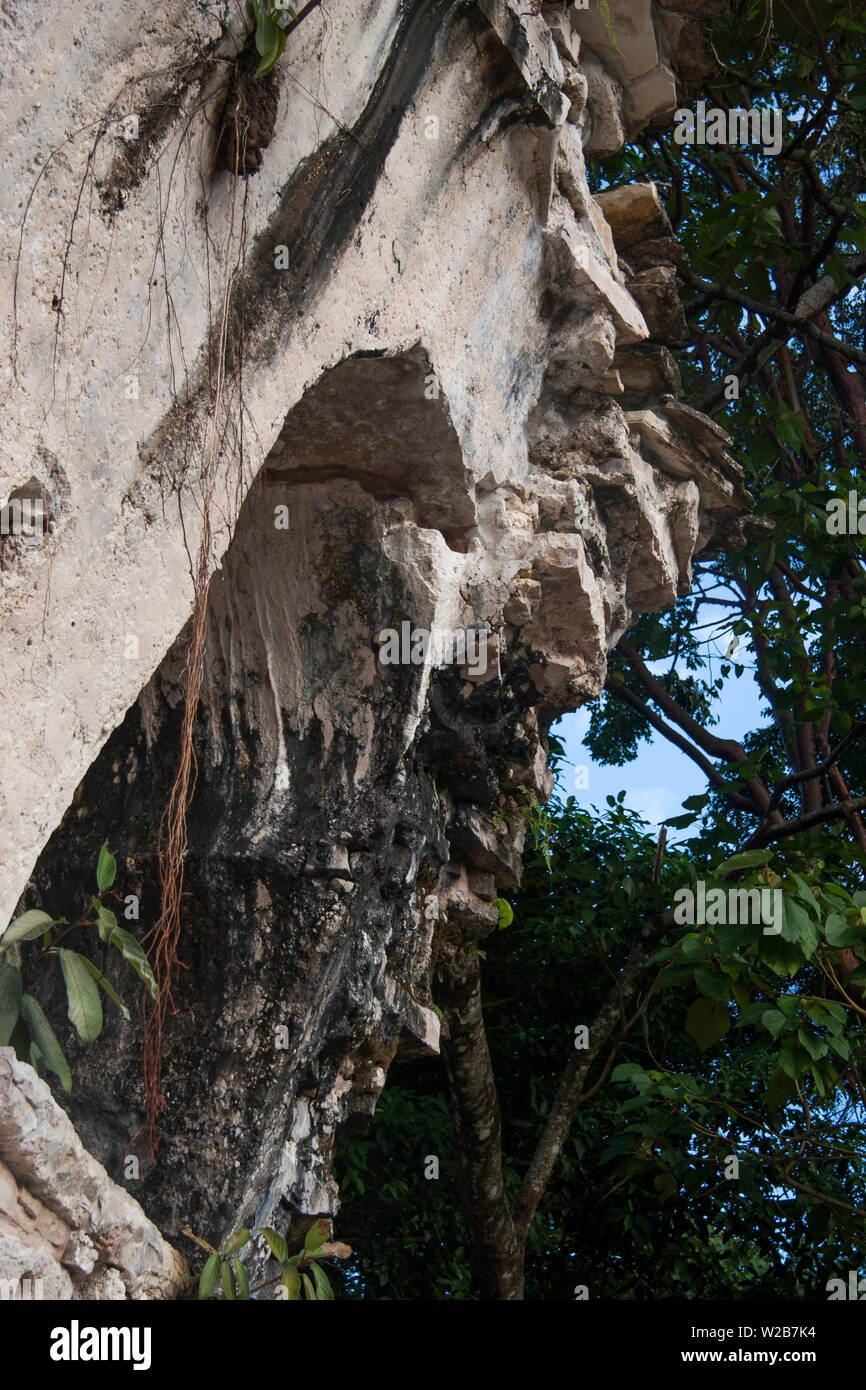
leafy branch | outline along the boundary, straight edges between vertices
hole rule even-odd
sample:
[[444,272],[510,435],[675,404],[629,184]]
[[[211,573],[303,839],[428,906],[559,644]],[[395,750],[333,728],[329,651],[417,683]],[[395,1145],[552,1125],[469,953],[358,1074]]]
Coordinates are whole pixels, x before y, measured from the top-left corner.
[[279,1284],[281,1298],[288,1301],[298,1301],[304,1295],[308,1301],[333,1301],[333,1288],[322,1264],[328,1259],[346,1259],[352,1254],[351,1248],[344,1243],[328,1241],[330,1222],[327,1218],[318,1218],[308,1230],[302,1250],[290,1257],[286,1241],[272,1227],[256,1228],[281,1267],[280,1274],[251,1288],[247,1271],[239,1255],[252,1240],[252,1231],[244,1227],[231,1236],[221,1252],[186,1228],[183,1233],[210,1253],[198,1280],[200,1301],[216,1296],[231,1301],[248,1299],[260,1290]]

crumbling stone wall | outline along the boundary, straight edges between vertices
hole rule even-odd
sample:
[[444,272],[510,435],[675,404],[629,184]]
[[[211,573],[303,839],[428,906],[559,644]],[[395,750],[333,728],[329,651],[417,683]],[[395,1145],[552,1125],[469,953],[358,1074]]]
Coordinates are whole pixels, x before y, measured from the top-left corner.
[[[689,586],[692,555],[737,535],[748,499],[722,430],[678,402],[674,347],[685,328],[673,268],[679,251],[653,185],[590,196],[584,162],[671,111],[710,63],[695,1],[610,0],[615,45],[596,9],[554,4],[533,15],[520,0],[415,5],[373,0],[305,20],[275,75],[251,178],[227,171],[219,123],[246,34],[233,10],[168,0],[160,6],[81,4],[74,58],[60,71],[67,35],[48,33],[41,103],[30,92],[24,33],[5,34],[22,119],[10,157],[19,181],[5,201],[14,371],[9,380],[2,486],[39,485],[50,502],[42,545],[3,542],[4,697],[0,916],[22,903],[60,910],[87,889],[97,845],[109,835],[123,892],[137,894],[145,927],[159,916],[158,829],[176,766],[191,595],[189,572],[203,523],[202,478],[215,437],[219,464],[209,508],[219,569],[210,586],[203,694],[194,736],[199,779],[190,814],[178,1010],[165,1034],[166,1101],[158,1163],[136,1179],[135,1196],[172,1241],[188,1225],[214,1242],[242,1223],[298,1225],[339,1205],[330,1165],[339,1132],[371,1115],[393,1057],[438,1049],[430,972],[449,944],[496,926],[495,894],[519,882],[525,798],[547,796],[546,729],[560,713],[601,692],[607,654],[638,613],[666,607]],[[116,1177],[141,1120],[140,1029],[115,1019],[88,1051],[64,1035],[76,1082],[69,1106],[84,1141]],[[382,633],[484,629],[486,664],[381,661]],[[141,122],[88,145],[70,133],[105,113],[118,90]],[[64,1007],[48,979],[31,985],[56,1019]],[[81,187],[99,208],[83,230],[74,212]]]

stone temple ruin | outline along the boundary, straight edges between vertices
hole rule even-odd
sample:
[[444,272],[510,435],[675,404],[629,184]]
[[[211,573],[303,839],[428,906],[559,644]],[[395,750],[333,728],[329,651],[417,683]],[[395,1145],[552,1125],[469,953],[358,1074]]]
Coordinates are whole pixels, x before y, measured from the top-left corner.
[[[179,1234],[186,1225],[216,1240],[242,1223],[303,1222],[340,1204],[330,1165],[337,1133],[371,1116],[393,1058],[438,1050],[440,1024],[430,996],[431,962],[443,933],[480,939],[496,926],[495,894],[520,880],[522,838],[496,814],[521,789],[547,796],[546,731],[556,717],[601,692],[607,653],[639,613],[666,608],[689,587],[692,556],[740,535],[749,500],[720,428],[679,402],[674,348],[686,332],[674,271],[680,253],[655,185],[628,185],[591,197],[584,163],[672,115],[714,63],[700,24],[712,0],[610,0],[610,30],[598,7],[499,0],[368,0],[316,10],[296,30],[249,118],[243,165],[236,173],[224,113],[252,90],[238,61],[250,39],[242,8],[217,0],[77,0],[67,18],[6,16],[1,32],[8,143],[2,200],[6,366],[0,494],[43,499],[41,536],[0,538],[2,629],[0,920],[42,904],[58,914],[91,889],[96,850],[109,837],[120,886],[140,901],[142,934],[159,914],[158,830],[176,770],[193,599],[192,568],[206,517],[213,539],[201,701],[195,727],[197,785],[189,815],[180,978],[164,1040],[164,1096],[159,1161],[128,1182],[123,1161],[142,1122],[141,1023],[112,1015],[93,1048],[65,1039],[76,1083],[69,1097],[0,1049],[0,1277],[43,1279],[55,1298],[171,1297],[179,1290]],[[381,663],[376,635],[405,621],[425,630],[485,628],[486,666]],[[39,999],[65,1014],[47,974]]]

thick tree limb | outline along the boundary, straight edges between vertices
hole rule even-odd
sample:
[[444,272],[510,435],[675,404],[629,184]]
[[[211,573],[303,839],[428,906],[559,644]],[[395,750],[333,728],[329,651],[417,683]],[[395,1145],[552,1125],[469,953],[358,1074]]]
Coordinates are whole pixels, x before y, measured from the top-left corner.
[[866,727],[866,721],[860,719],[854,723],[849,731],[829,753],[821,763],[783,778],[775,785],[765,817],[776,809],[785,791],[805,781],[825,775],[831,769],[851,743],[857,739]]
[[[866,364],[866,352],[837,338],[832,334],[821,329],[812,322],[811,316],[824,311],[833,301],[848,292],[848,288],[841,290],[831,276],[825,276],[804,293],[793,311],[761,302],[721,282],[707,282],[684,265],[678,268],[678,273],[691,287],[700,291],[702,296],[698,303],[686,306],[689,314],[720,298],[736,304],[765,319],[787,326],[794,333],[805,333],[824,345],[860,364]],[[861,257],[851,264],[859,267],[858,278],[866,272],[866,264]],[[791,332],[777,338],[773,353],[790,338]]]
[[802,833],[820,824],[842,818],[866,809],[866,796],[834,803],[776,826],[769,826],[755,831],[742,849],[760,847],[773,841]]

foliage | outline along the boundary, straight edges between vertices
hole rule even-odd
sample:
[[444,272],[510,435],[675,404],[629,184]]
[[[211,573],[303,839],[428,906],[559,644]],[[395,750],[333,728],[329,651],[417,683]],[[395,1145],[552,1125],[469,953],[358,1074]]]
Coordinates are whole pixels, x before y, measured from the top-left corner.
[[253,1233],[247,1227],[235,1232],[220,1251],[188,1230],[184,1233],[210,1253],[198,1278],[198,1296],[201,1301],[216,1297],[226,1300],[247,1300],[259,1290],[278,1283],[281,1298],[288,1301],[298,1301],[302,1295],[309,1301],[333,1301],[333,1289],[323,1264],[329,1258],[346,1258],[351,1252],[348,1246],[327,1241],[330,1224],[328,1218],[320,1218],[309,1227],[302,1250],[290,1258],[285,1240],[271,1227],[255,1228],[281,1267],[281,1275],[250,1288],[248,1272],[239,1254],[251,1243]]
[[[297,16],[294,9],[284,3],[273,3],[268,0],[263,5],[257,0],[249,0],[251,14],[255,24],[255,46],[261,60],[254,75],[261,77],[270,73],[284,49],[286,42],[285,23],[295,20]],[[284,16],[284,23],[280,23]]]
[[[593,172],[596,185],[652,179],[669,192],[668,212],[685,252],[681,268],[690,338],[678,358],[689,402],[712,413],[733,438],[733,451],[743,465],[763,528],[746,547],[697,561],[693,589],[669,614],[641,618],[612,657],[606,699],[593,713],[587,744],[597,760],[617,764],[630,760],[652,730],[684,739],[695,762],[713,764],[701,827],[701,838],[733,849],[764,815],[761,792],[793,773],[811,773],[777,803],[786,820],[824,812],[820,855],[856,883],[862,878],[862,861],[852,859],[852,845],[866,852],[866,836],[856,814],[842,809],[862,791],[865,771],[861,719],[866,691],[861,633],[866,596],[859,534],[830,534],[827,506],[862,486],[866,449],[866,393],[862,331],[866,238],[866,163],[861,6],[847,0],[823,0],[805,10],[792,4],[739,3],[714,29],[713,42],[725,65],[710,87],[709,101],[723,107],[774,104],[784,115],[784,143],[777,157],[753,148],[677,144],[669,133],[650,133]],[[771,724],[726,741],[709,734],[730,677],[752,673]],[[817,772],[843,739],[845,759]]]
[[537,794],[524,787],[519,787],[514,794],[530,835],[533,848],[540,852],[545,863],[549,865],[550,859],[550,836],[551,822],[547,810],[540,805]]
[[[336,1169],[341,1191],[341,1223],[350,1234],[356,1257],[347,1269],[346,1296],[355,1299],[470,1301],[476,1297],[466,1230],[457,1201],[451,1123],[438,1062],[415,1064],[394,1063],[389,1071],[389,1082],[378,1103],[372,1127],[346,1140],[336,1152]],[[426,1156],[433,1154],[439,1159],[439,1178],[427,1179],[424,1175]]]
[[116,875],[116,862],[105,841],[99,853],[96,874],[98,892],[91,897],[89,912],[71,924],[66,917],[53,918],[42,910],[30,909],[12,921],[0,939],[0,1046],[12,1045],[18,1057],[31,1063],[38,1071],[39,1063],[57,1075],[66,1091],[71,1089],[71,1072],[57,1036],[36,999],[24,990],[21,968],[16,957],[21,946],[41,938],[40,950],[26,953],[28,965],[56,957],[64,980],[70,1021],[83,1042],[93,1042],[101,1033],[104,1021],[100,990],[119,1008],[126,1020],[131,1016],[110,982],[91,959],[61,944],[72,932],[85,927],[95,928],[101,941],[116,947],[153,997],[157,986],[147,957],[138,940],[118,924],[116,914],[108,905],[108,899],[120,897],[111,891]]
[[[779,938],[751,926],[668,926],[622,1036],[594,1072],[527,1243],[527,1298],[571,1298],[578,1283],[604,1298],[686,1297],[693,1298],[815,1297],[824,1284],[815,1269],[855,1268],[864,1255],[862,1216],[866,1200],[866,1149],[858,1074],[865,1056],[861,1014],[840,998],[823,970],[839,941],[862,942],[865,898],[826,885],[813,894],[817,866],[804,876],[792,851],[762,863],[717,863],[710,885],[782,887],[786,915]],[[667,854],[660,882],[653,883],[656,845],[635,813],[617,799],[600,815],[581,810],[572,798],[552,805],[551,870],[538,851],[530,851],[511,929],[487,945],[485,1017],[503,1117],[506,1187],[515,1194],[541,1128],[578,1023],[591,1023],[627,950],[652,918],[666,918],[676,890],[694,880],[693,854],[681,848]],[[459,1205],[447,1104],[437,1063],[399,1069],[399,1081],[384,1093],[371,1130],[340,1149],[343,1224],[364,1256],[354,1275],[354,1296],[402,1298],[477,1298],[477,1283]],[[440,1158],[439,1181],[424,1181],[423,1156],[434,1151]],[[737,1179],[724,1177],[728,1157],[740,1160]]]

